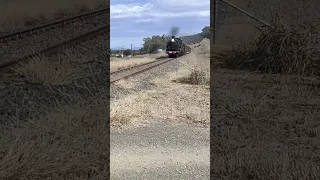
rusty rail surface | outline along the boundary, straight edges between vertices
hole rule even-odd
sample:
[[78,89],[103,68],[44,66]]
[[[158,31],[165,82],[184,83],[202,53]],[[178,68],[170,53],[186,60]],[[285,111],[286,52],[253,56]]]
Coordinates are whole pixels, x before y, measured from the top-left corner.
[[[150,62],[135,66],[131,67],[121,70],[113,72],[110,73],[110,77],[111,75],[115,75],[121,72],[129,71],[131,70],[145,66],[147,67],[137,71],[133,71],[133,72],[126,75],[120,77],[113,80],[110,80],[110,83],[114,83],[119,81],[120,80],[125,79],[144,72],[154,68],[171,61],[175,59],[176,58],[169,58],[167,59],[155,61]],[[151,64],[155,64],[151,66],[147,66]]]
[[55,27],[60,25],[64,25],[75,21],[76,20],[83,19],[86,17],[91,17],[98,16],[104,14],[109,13],[110,7],[109,7],[101,9],[95,11],[79,15],[64,19],[48,23],[24,30],[0,36],[0,42],[4,42],[8,40],[12,39],[15,37],[20,37],[26,34],[32,34],[41,31],[43,31],[54,28]]
[[114,75],[119,73],[133,69],[143,66],[154,63],[157,61],[152,61],[150,62],[145,63],[130,67],[115,71],[111,72],[110,71],[110,75]]
[[32,53],[20,58],[11,60],[5,62],[0,64],[0,69],[3,69],[22,61],[25,60],[38,56],[40,54],[48,55],[49,54],[54,53],[58,53],[63,47],[81,42],[85,40],[91,39],[100,35],[104,33],[107,35],[109,25],[108,25],[101,27],[92,31],[85,33],[81,35],[53,45],[49,47],[43,49],[39,51]]

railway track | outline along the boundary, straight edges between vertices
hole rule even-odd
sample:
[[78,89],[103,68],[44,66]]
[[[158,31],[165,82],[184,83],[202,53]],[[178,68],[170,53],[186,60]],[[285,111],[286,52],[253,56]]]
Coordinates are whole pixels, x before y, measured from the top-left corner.
[[158,60],[150,62],[135,66],[120,70],[116,71],[110,73],[110,83],[114,83],[119,81],[120,80],[125,79],[144,72],[159,66],[163,64],[167,63],[175,59],[176,58],[168,58],[166,59]]
[[71,39],[66,40],[55,44],[24,56],[16,59],[13,59],[3,62],[0,63],[0,68],[1,72],[10,72],[13,66],[20,62],[30,59],[39,55],[40,54],[42,54],[46,56],[57,53],[61,52],[61,50],[65,48],[84,41],[90,39],[94,38],[108,32],[109,25],[107,25],[98,28],[92,31],[82,34]]
[[4,35],[0,36],[0,42],[2,43],[8,41],[8,40],[17,39],[23,36],[27,36],[35,34],[41,32],[47,31],[56,27],[58,27],[64,25],[69,24],[76,21],[80,20],[84,20],[85,18],[89,18],[97,16],[104,14],[106,14],[109,12],[110,8],[108,7],[109,8],[97,9],[99,10],[94,10],[91,12],[79,15],[78,15],[68,18],[52,22],[47,23],[43,25],[40,25],[35,27],[20,31],[11,33]]
[[56,21],[25,30],[5,35],[0,37],[0,72],[10,72],[13,66],[19,62],[32,58],[40,54],[49,55],[53,53],[58,53],[66,47],[97,37],[104,33],[107,34],[109,29],[108,18],[109,7],[100,9],[87,13]]

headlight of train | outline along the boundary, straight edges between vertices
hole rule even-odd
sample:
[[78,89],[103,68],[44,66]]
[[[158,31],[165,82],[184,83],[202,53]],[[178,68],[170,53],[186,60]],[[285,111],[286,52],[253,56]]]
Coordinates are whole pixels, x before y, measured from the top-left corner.
[[172,42],[174,42],[174,39],[171,39]]

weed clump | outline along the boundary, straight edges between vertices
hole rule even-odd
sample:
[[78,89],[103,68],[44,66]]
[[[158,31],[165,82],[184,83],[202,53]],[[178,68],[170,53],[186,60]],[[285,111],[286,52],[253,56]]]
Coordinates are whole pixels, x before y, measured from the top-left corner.
[[203,71],[198,70],[194,70],[194,72],[193,70],[189,77],[189,83],[195,85],[199,85],[206,84],[207,79],[206,76],[205,72]]
[[277,22],[265,31],[261,31],[261,36],[250,44],[239,46],[226,53],[225,51],[223,54],[224,62],[224,66],[228,68],[261,71],[265,73],[274,73],[300,75],[320,75],[319,48],[316,46],[319,42],[317,37],[316,28],[311,26],[303,25],[295,26],[282,24]]

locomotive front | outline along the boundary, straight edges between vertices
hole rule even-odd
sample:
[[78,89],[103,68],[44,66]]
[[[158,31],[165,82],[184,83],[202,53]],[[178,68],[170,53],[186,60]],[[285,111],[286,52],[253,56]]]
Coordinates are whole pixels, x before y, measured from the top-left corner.
[[181,55],[181,43],[179,41],[180,39],[174,37],[176,36],[172,36],[171,40],[168,42],[167,43],[166,52],[169,56],[170,57],[176,57],[180,55]]

